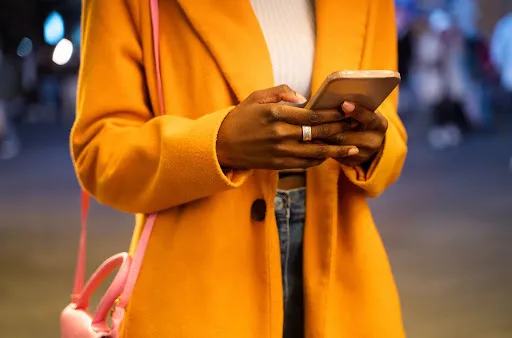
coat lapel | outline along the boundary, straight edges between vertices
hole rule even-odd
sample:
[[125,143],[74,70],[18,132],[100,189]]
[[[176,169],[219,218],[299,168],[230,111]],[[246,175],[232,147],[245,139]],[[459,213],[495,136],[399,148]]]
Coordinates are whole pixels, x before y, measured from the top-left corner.
[[[249,0],[178,0],[181,7],[195,29],[201,37],[218,63],[220,68],[237,97],[241,101],[254,91],[270,87],[274,84],[270,58],[265,40],[260,27]],[[364,37],[369,6],[369,0],[316,0],[317,35],[312,89],[316,90],[328,74],[337,70],[350,69],[360,69],[364,44]]]
[[241,101],[254,91],[274,86],[271,62],[266,43],[260,27],[249,0],[178,0],[181,7],[195,29],[201,37],[213,56],[217,61],[221,70],[237,97]]

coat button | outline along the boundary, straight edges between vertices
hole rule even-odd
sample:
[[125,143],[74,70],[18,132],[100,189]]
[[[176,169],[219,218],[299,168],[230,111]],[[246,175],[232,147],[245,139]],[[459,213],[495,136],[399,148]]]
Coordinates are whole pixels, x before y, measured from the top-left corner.
[[258,199],[253,202],[253,203],[251,207],[251,218],[256,221],[262,221],[265,219],[266,215],[267,208],[266,203],[264,199]]

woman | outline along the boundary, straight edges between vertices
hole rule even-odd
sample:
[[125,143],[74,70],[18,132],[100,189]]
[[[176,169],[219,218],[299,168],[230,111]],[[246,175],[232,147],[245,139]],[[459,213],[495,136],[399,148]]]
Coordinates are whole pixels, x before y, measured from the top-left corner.
[[[365,198],[376,196],[397,179],[406,155],[406,134],[396,112],[396,95],[392,95],[375,114],[350,103],[332,111],[314,112],[278,102],[302,103],[330,72],[343,69],[396,69],[396,33],[392,0],[360,1],[317,0],[315,7],[310,1],[229,0],[160,1],[160,48],[166,116],[159,109],[153,54],[149,0],[89,0],[84,2],[83,50],[78,96],[78,116],[71,136],[73,159],[82,185],[101,202],[126,212],[141,214],[160,212],[121,331],[124,337],[403,337],[399,300],[386,255]],[[312,125],[313,144],[302,142],[304,126]],[[138,217],[133,243],[140,233],[143,217]],[[360,123],[350,123],[343,115],[354,118]],[[273,86],[284,82],[290,86]]]
[[428,135],[431,146],[437,149],[443,149],[459,145],[462,140],[463,133],[469,131],[470,126],[467,116],[467,99],[469,91],[469,82],[464,66],[465,52],[464,41],[459,29],[454,25],[452,16],[444,10],[436,9],[429,16],[429,27],[419,38],[417,52],[417,77],[418,95],[423,106],[427,108],[432,117],[432,127]]

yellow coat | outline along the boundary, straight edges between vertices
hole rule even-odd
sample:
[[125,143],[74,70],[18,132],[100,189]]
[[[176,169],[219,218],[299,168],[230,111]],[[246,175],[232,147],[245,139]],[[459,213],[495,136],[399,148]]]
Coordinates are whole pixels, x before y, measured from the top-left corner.
[[[78,115],[71,136],[73,158],[81,184],[100,202],[129,213],[160,212],[122,329],[123,337],[281,338],[283,312],[279,244],[273,206],[278,177],[275,171],[222,171],[216,156],[216,135],[221,123],[232,107],[256,90],[273,86],[271,63],[264,39],[249,0],[160,0],[161,57],[166,116],[159,111],[148,0],[84,0],[83,44],[78,96]],[[379,109],[390,120],[384,147],[366,174],[361,168],[344,167],[332,160],[307,171],[307,218],[305,228],[304,261],[307,338],[404,337],[398,296],[386,254],[365,198],[378,195],[398,178],[406,153],[406,133],[396,113],[396,96],[395,92]],[[396,40],[393,0],[316,0],[317,40],[313,80],[314,90],[331,71],[346,69],[396,69]],[[134,244],[140,232],[142,217],[138,217]]]

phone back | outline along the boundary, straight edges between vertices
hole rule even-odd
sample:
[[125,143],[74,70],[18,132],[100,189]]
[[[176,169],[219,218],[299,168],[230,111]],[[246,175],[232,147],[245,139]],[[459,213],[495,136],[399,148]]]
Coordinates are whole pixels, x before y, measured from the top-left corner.
[[363,106],[370,110],[376,110],[397,86],[400,82],[400,77],[398,73],[389,71],[359,71],[352,72],[339,72],[331,74],[325,81],[317,92],[311,99],[305,107],[309,109],[333,109],[341,106],[344,101],[349,101]]

